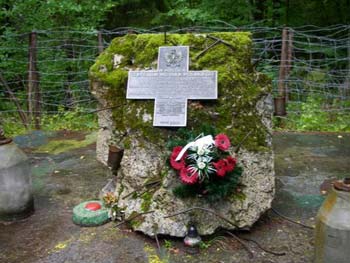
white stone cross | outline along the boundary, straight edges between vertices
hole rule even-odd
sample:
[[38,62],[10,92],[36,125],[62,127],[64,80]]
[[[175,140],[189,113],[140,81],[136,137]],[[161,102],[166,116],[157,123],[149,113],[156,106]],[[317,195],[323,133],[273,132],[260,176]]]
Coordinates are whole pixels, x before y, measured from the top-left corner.
[[189,46],[174,46],[172,47],[159,47],[158,64],[158,70],[136,71],[129,71],[127,89],[127,99],[155,99],[154,115],[153,120],[153,126],[164,126],[175,127],[186,126],[187,120],[187,99],[193,99],[200,100],[217,99],[217,71],[189,71]]

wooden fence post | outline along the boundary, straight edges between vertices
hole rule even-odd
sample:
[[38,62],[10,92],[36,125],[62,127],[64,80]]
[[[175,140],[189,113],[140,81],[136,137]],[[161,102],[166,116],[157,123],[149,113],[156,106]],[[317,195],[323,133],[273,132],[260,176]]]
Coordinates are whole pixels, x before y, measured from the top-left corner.
[[347,55],[348,63],[347,67],[348,67],[347,75],[344,87],[344,99],[348,96],[350,95],[350,26],[348,26],[348,30],[347,47]]
[[287,28],[283,28],[282,34],[282,38],[281,55],[279,72],[278,85],[278,97],[274,99],[275,111],[275,115],[278,116],[282,116],[286,115],[286,96],[285,83],[287,67],[287,50],[288,32]]
[[31,32],[29,36],[29,47],[28,82],[27,99],[28,97],[28,110],[29,122],[32,122],[34,118],[35,129],[40,129],[41,104],[40,102],[41,98],[40,90],[39,85],[39,75],[37,67],[37,36],[36,32]]
[[[293,39],[294,35],[293,30],[292,31],[289,27],[288,31],[288,35],[287,50],[287,63],[286,76],[284,76],[288,79],[292,68],[293,54]],[[289,86],[287,81],[285,84],[285,93],[286,101],[290,100],[289,99]]]
[[100,31],[98,31],[98,50],[100,55],[103,51],[104,49],[103,43],[103,39],[102,32]]
[[1,71],[0,72],[0,81],[3,85],[4,86],[6,91],[9,95],[10,99],[12,100],[16,107],[22,123],[27,130],[29,125],[27,115],[23,109],[22,110],[21,104],[19,100],[15,95],[13,91],[12,91],[10,87],[7,83]]

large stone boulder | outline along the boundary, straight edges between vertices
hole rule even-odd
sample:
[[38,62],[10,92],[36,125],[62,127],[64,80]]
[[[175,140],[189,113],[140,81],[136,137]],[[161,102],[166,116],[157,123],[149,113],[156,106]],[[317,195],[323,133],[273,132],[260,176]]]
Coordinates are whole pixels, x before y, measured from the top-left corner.
[[[167,43],[164,43],[164,35],[157,34],[128,35],[114,39],[111,44],[99,57],[90,70],[91,87],[101,109],[98,113],[100,128],[97,143],[97,159],[106,164],[108,153],[108,145],[113,144],[125,150],[118,176],[116,191],[119,207],[125,211],[125,217],[129,219],[134,230],[138,230],[148,235],[161,234],[183,237],[190,222],[195,222],[201,235],[211,234],[219,227],[228,229],[249,228],[259,219],[260,215],[269,209],[274,195],[274,177],[273,154],[271,146],[271,126],[272,110],[270,81],[266,76],[255,71],[251,63],[251,34],[246,32],[233,33],[187,34],[167,34]],[[244,169],[241,179],[241,194],[235,194],[212,204],[202,197],[182,199],[175,197],[172,191],[180,182],[178,177],[167,164],[167,159],[170,153],[166,146],[167,142],[178,134],[177,128],[161,128],[152,126],[154,100],[126,100],[126,84],[129,70],[138,70],[157,69],[158,46],[185,45],[190,46],[190,70],[218,70],[218,99],[213,101],[188,101],[187,129],[200,133],[203,125],[214,126],[216,130],[229,136],[233,146],[231,152],[245,139],[237,154],[238,162]],[[199,210],[167,218],[166,216],[195,206],[210,209],[230,220],[232,225],[212,214]],[[208,46],[217,41],[215,45],[203,52]]]

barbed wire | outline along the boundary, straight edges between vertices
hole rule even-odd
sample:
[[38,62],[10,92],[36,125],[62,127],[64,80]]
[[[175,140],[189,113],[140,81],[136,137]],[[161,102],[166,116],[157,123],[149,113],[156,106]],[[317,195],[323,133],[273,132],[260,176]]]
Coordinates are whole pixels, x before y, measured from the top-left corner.
[[[253,57],[252,61],[258,71],[265,73],[272,79],[274,96],[278,96],[279,88],[281,84],[285,85],[287,92],[287,110],[289,114],[285,118],[295,122],[305,113],[320,112],[330,112],[345,116],[349,116],[350,106],[350,25],[335,25],[327,27],[320,27],[309,25],[287,28],[292,36],[285,40],[282,36],[283,27],[269,27],[263,26],[259,23],[245,26],[236,26],[220,21],[213,21],[214,25],[210,26],[206,25],[182,28],[177,28],[167,25],[147,29],[126,27],[109,30],[104,29],[87,31],[73,30],[63,27],[46,30],[35,30],[37,38],[36,48],[37,56],[36,60],[37,70],[28,70],[29,32],[17,34],[9,33],[0,36],[0,71],[7,83],[0,83],[0,116],[3,122],[16,122],[14,117],[17,110],[9,93],[13,92],[25,113],[30,113],[27,107],[27,85],[38,82],[40,89],[37,93],[38,98],[31,101],[40,103],[42,114],[50,114],[61,113],[62,107],[67,110],[78,109],[82,113],[90,113],[96,111],[96,103],[89,89],[88,71],[98,55],[101,44],[105,49],[114,37],[120,36],[130,33],[180,33],[191,32],[196,33],[247,31],[252,32],[253,46]],[[286,60],[281,57],[282,48],[285,43],[290,47],[290,55]],[[28,73],[36,73],[40,76],[38,80],[28,80]],[[286,76],[281,80],[279,73],[283,69],[288,70]],[[5,84],[10,88],[11,92],[6,89]],[[102,41],[98,41],[99,34]]]

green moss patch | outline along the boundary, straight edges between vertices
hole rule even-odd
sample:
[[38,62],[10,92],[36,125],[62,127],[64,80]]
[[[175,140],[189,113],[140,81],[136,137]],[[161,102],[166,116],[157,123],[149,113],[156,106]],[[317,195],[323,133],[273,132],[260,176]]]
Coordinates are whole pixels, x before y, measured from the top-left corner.
[[141,204],[141,208],[142,212],[146,212],[149,211],[150,206],[152,202],[152,200],[153,194],[149,192],[144,193],[141,197],[142,199],[143,200]]
[[34,152],[41,153],[48,153],[56,155],[65,152],[75,149],[87,146],[91,144],[96,142],[96,133],[92,133],[87,135],[86,135],[84,140],[71,140],[73,139],[65,140],[52,140],[47,144],[41,146]]

